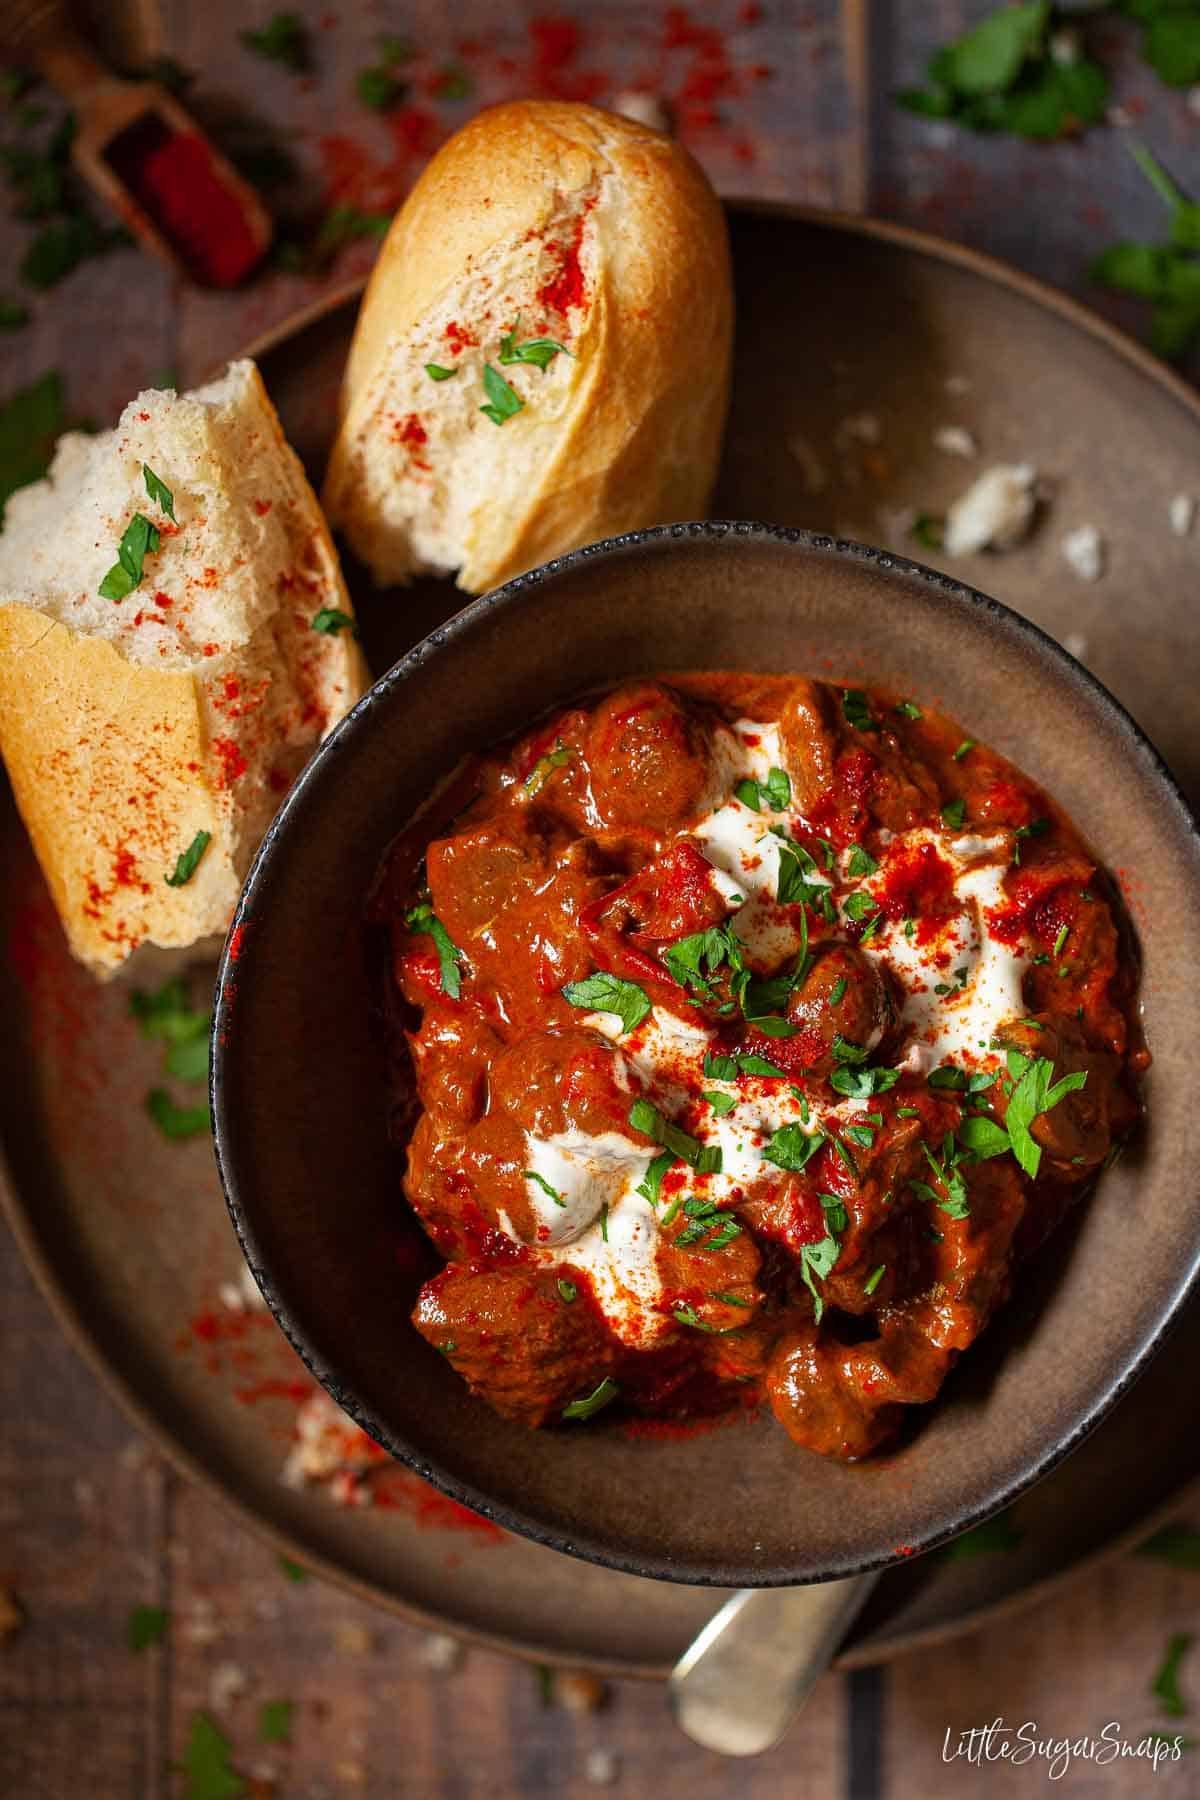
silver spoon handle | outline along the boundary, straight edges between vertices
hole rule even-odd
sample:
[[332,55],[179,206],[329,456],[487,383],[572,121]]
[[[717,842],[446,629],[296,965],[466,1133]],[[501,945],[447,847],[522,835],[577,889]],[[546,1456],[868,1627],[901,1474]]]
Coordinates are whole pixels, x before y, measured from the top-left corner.
[[843,1636],[878,1578],[874,1573],[837,1581],[790,1588],[742,1590],[732,1596],[702,1630],[676,1666],[669,1680],[670,1701],[678,1724],[689,1738],[705,1747],[730,1756],[758,1755],[778,1742],[799,1711],[817,1679],[826,1670]]

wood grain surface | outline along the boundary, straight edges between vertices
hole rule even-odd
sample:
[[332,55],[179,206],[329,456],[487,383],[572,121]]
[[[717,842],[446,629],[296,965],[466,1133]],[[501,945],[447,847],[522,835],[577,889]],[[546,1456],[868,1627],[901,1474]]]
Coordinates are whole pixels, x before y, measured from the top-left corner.
[[[7,1800],[162,1800],[185,1790],[173,1771],[199,1709],[220,1723],[248,1793],[465,1800],[552,1795],[780,1796],[991,1800],[1043,1789],[1050,1764],[945,1760],[962,1730],[1034,1721],[1039,1739],[1096,1738],[1111,1720],[1134,1742],[1147,1730],[1200,1729],[1200,1649],[1180,1674],[1192,1717],[1168,1718],[1149,1689],[1170,1637],[1200,1624],[1200,1575],[1131,1555],[1077,1581],[1047,1606],[885,1668],[824,1679],[792,1739],[759,1762],[734,1766],[689,1745],[672,1730],[659,1689],[626,1684],[597,1697],[583,1681],[541,1682],[529,1667],[428,1636],[314,1581],[291,1582],[273,1556],[147,1450],[66,1343],[5,1236],[0,1245],[0,1795]],[[141,0],[124,7],[93,5],[123,61],[164,50],[197,76],[188,100],[226,144],[270,133],[294,154],[298,171],[278,200],[297,219],[342,198],[364,205],[398,197],[428,148],[483,102],[524,91],[563,91],[605,100],[633,84],[668,96],[685,137],[723,191],[878,212],[982,246],[1068,289],[1127,325],[1141,324],[1137,309],[1097,294],[1086,279],[1089,260],[1111,238],[1160,234],[1161,218],[1128,154],[1129,126],[1117,123],[1055,147],[960,135],[898,111],[890,95],[920,75],[931,48],[990,10],[990,0],[863,0],[697,5],[688,13],[637,0],[545,6],[291,0],[311,28],[313,72],[300,78],[245,51],[238,34],[271,16],[265,0]],[[0,340],[0,395],[54,366],[63,371],[72,415],[108,422],[136,389],[173,371],[185,383],[370,260],[358,245],[318,279],[273,271],[232,297],[179,286],[128,250],[88,263],[33,304],[30,325]],[[1102,26],[1121,113],[1200,194],[1200,118],[1136,59],[1131,27]],[[388,31],[416,45],[423,79],[462,68],[471,89],[461,101],[419,94],[408,145],[354,100],[354,81]],[[1196,1793],[1200,1751],[1173,1764],[1075,1759],[1061,1785],[1077,1796]],[[129,1612],[141,1604],[169,1611],[164,1639],[137,1655],[126,1647]],[[1,292],[16,292],[15,267],[31,228],[0,219]],[[293,1703],[289,1743],[258,1741],[260,1707]],[[580,39],[565,60],[563,22],[574,19]],[[1200,1494],[1179,1515],[1200,1526]]]

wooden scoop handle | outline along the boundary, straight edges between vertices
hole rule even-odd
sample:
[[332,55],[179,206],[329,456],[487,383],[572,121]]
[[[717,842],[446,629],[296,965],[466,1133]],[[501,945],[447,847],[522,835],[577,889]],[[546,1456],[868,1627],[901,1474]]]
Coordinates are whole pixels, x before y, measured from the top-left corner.
[[95,89],[112,83],[115,79],[75,32],[63,0],[0,0],[0,56],[14,63],[34,63],[45,78],[71,101],[78,102]]

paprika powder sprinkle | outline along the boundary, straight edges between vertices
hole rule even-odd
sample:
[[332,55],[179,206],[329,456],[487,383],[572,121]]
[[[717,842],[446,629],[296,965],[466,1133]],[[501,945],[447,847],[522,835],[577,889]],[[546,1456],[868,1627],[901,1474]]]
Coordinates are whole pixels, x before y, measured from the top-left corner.
[[162,119],[151,113],[118,135],[108,150],[108,161],[142,208],[177,251],[194,279],[208,285],[231,288],[244,278],[261,258],[262,247],[251,229],[237,196],[223,181],[207,144],[199,134],[173,132]]

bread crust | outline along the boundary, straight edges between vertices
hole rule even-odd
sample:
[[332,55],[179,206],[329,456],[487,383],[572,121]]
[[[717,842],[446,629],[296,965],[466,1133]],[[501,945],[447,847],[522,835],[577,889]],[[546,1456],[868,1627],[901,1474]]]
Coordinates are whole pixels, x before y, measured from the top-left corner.
[[[725,215],[705,176],[686,151],[659,132],[589,106],[527,100],[485,110],[449,141],[427,167],[391,227],[365,295],[341,397],[341,423],[325,487],[326,512],[383,584],[425,569],[458,569],[459,586],[475,593],[579,544],[642,526],[703,515],[716,473],[728,397],[734,313]],[[499,340],[520,311],[530,334],[543,326],[573,352],[548,368],[506,367],[502,371],[526,405],[499,430],[478,413],[483,363],[497,365]],[[469,341],[440,359],[457,370],[454,378],[435,383],[425,373],[450,319]],[[417,460],[392,423],[416,417],[424,437]],[[552,281],[571,253],[577,254],[578,283]]]
[[[20,495],[21,539],[0,540],[0,743],[16,799],[74,954],[101,976],[112,975],[142,943],[181,949],[220,938],[228,926],[248,864],[283,792],[317,741],[363,692],[368,678],[353,631],[315,632],[310,617],[324,607],[353,615],[328,530],[253,364],[238,364],[214,387],[182,400],[145,394],[127,410],[116,433],[64,446],[48,480]],[[79,567],[79,550],[38,557],[37,587],[21,595],[18,575],[38,543],[54,548],[55,525],[77,513],[88,555],[105,561],[130,511],[127,463],[142,473],[138,428],[157,431],[155,456],[171,456],[180,530],[156,559],[154,577],[124,602],[97,601],[93,569]],[[242,501],[218,531],[190,482],[220,478],[224,459],[229,491],[253,458],[255,501]],[[169,639],[162,622],[185,613],[193,586],[204,597],[204,626],[223,636],[198,648],[183,634]],[[186,884],[170,885],[179,858],[203,831],[210,839]],[[256,535],[271,518],[279,522],[270,555],[254,565]],[[195,401],[219,409],[211,443]]]

